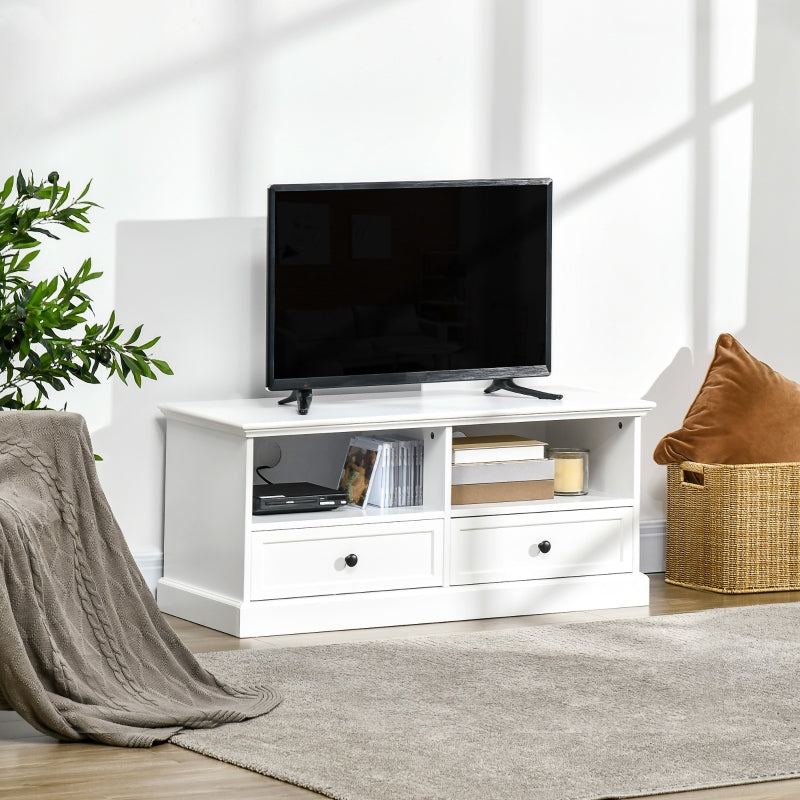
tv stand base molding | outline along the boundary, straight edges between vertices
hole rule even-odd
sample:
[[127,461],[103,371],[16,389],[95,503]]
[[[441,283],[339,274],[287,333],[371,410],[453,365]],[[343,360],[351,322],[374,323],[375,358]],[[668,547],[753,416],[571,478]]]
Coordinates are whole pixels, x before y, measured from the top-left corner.
[[363,596],[355,594],[249,602],[242,602],[201,592],[195,588],[162,580],[158,590],[159,605],[167,614],[195,621],[202,619],[201,624],[242,638],[323,631],[393,626],[648,605],[649,583],[645,574],[632,573],[624,575],[545,579],[531,583],[517,582],[472,586],[371,593],[366,603]]
[[[359,395],[319,395],[310,414],[303,416],[271,399],[162,405],[167,421],[164,572],[156,596],[161,611],[240,637],[400,625],[644,605],[648,603],[649,582],[639,568],[639,486],[641,419],[653,404],[574,389],[563,390],[564,399],[557,401],[466,392],[422,391]],[[424,443],[423,505],[403,508],[343,508],[332,511],[252,516],[254,469],[270,463],[269,479],[336,485],[350,438],[357,434],[383,432],[418,438]],[[590,449],[590,493],[537,501],[452,505],[450,472],[453,435],[460,432],[475,435],[502,432],[520,434],[563,447]]]

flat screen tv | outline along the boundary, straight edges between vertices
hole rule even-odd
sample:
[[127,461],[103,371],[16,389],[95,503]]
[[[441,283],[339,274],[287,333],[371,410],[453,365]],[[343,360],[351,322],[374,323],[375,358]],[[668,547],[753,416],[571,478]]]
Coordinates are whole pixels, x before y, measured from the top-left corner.
[[281,403],[297,400],[299,413],[307,413],[314,388],[412,384],[442,381],[489,379],[488,393],[502,388],[538,396],[551,396],[513,383],[516,377],[550,375],[551,363],[551,287],[552,181],[548,179],[486,180],[272,185],[268,192],[267,382],[268,389],[292,391]]

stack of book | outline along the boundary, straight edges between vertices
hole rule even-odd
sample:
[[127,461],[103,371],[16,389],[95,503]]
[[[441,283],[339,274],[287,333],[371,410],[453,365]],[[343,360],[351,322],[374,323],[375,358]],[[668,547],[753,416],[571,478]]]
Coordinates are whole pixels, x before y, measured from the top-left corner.
[[406,437],[376,434],[356,436],[351,439],[340,479],[339,488],[348,491],[349,504],[360,506],[371,505],[384,508],[423,505],[423,444],[421,440]]
[[554,498],[554,465],[552,460],[545,457],[546,443],[518,435],[500,434],[496,435],[458,437],[453,439],[451,503],[460,504],[547,499]]

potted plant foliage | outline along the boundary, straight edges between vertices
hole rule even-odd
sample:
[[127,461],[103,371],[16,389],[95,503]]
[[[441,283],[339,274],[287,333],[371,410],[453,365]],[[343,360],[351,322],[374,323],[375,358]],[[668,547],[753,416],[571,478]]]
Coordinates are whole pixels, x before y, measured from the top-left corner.
[[45,239],[58,239],[59,228],[88,232],[89,212],[99,205],[87,198],[92,181],[77,196],[71,197],[70,182],[60,186],[58,173],[52,171],[44,181],[27,178],[20,172],[6,180],[0,192],[0,409],[46,409],[50,392],[62,390],[76,381],[97,384],[104,378],[116,376],[126,383],[130,377],[140,387],[143,379],[156,379],[158,373],[173,374],[168,362],[151,357],[150,352],[160,337],[143,340],[141,324],[128,335],[117,322],[114,311],[105,322],[95,321],[90,298],[85,285],[103,275],[93,269],[88,257],[73,275],[65,271],[52,277],[35,280],[29,271]]

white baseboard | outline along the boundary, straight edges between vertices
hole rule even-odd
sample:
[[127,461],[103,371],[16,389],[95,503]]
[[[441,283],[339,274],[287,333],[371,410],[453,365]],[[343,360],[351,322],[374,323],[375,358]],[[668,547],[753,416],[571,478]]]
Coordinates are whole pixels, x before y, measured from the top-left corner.
[[640,570],[645,573],[659,573],[665,571],[665,554],[666,520],[649,520],[640,522]]
[[149,553],[147,554],[134,554],[134,559],[145,581],[153,594],[155,595],[158,580],[162,577],[163,571],[163,553]]

